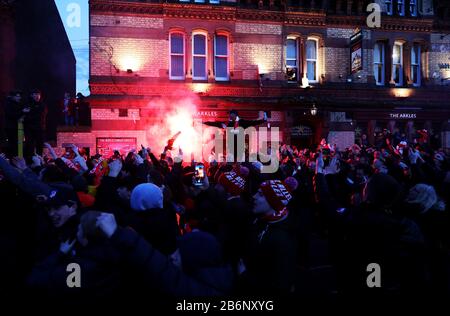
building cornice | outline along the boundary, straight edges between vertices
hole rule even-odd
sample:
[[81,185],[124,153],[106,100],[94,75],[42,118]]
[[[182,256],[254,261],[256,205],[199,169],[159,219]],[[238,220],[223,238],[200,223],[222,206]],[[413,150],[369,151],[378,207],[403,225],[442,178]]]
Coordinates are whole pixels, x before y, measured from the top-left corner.
[[[431,32],[433,29],[433,19],[417,18],[418,19],[398,18],[383,16],[381,18],[381,28],[374,28],[374,30],[392,31],[413,32]],[[330,15],[326,17],[326,26],[338,26],[342,27],[346,26],[367,27],[366,16],[336,16]]]
[[[90,7],[91,13],[118,13],[130,15],[159,15],[163,17],[172,18],[231,21],[238,20],[279,23],[287,25],[318,26],[359,27],[366,27],[366,15],[361,15],[354,16],[348,15],[328,15],[323,11],[313,11],[309,12],[301,11],[281,11],[257,9],[246,9],[235,6],[222,6],[202,4],[180,3],[154,3],[128,2],[113,0],[90,0]],[[392,31],[415,32],[429,32],[433,31],[433,19],[421,18],[399,18],[386,16],[382,16],[381,21],[381,27],[377,30]]]

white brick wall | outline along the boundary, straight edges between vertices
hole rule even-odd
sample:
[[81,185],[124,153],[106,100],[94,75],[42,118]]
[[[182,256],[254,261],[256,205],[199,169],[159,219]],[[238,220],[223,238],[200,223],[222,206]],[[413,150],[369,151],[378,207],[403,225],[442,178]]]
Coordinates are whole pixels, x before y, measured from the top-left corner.
[[119,110],[117,109],[91,109],[91,114],[92,120],[131,120],[135,121],[140,120],[140,116],[139,109],[128,109],[128,116],[126,117],[119,117]]
[[236,33],[257,34],[264,34],[281,35],[282,33],[282,27],[281,25],[271,24],[249,23],[236,22]]
[[161,18],[138,17],[124,16],[95,15],[91,15],[91,21],[90,19],[91,26],[110,26],[129,27],[140,28],[159,29],[163,29],[163,19]]
[[353,29],[341,28],[328,28],[327,31],[327,37],[334,38],[349,38],[353,35],[354,31]]
[[283,46],[281,45],[264,44],[242,43],[234,43],[233,47],[234,51],[234,61],[236,69],[247,69],[251,66],[258,65],[261,72],[269,73],[282,71],[282,66]]
[[[138,75],[144,77],[159,77],[159,69],[168,69],[168,41],[164,40],[128,38],[107,38],[91,37],[91,75],[104,75],[108,76],[111,74],[110,69],[110,65],[107,54],[111,46],[113,55],[111,62],[122,71],[118,74],[112,69],[114,75],[126,75],[128,60],[133,60],[132,65],[136,64],[133,70]],[[102,53],[101,49],[105,49]]]

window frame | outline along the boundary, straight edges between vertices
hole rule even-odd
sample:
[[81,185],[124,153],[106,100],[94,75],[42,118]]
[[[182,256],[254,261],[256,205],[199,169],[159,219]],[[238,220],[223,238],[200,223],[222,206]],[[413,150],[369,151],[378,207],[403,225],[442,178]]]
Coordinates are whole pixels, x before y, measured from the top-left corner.
[[[306,71],[306,79],[307,77],[309,83],[317,83],[319,80],[318,59],[319,61],[319,41],[317,38],[313,37],[308,37],[306,41],[305,42],[305,51]],[[312,41],[315,43],[316,57],[317,58],[313,59],[308,58],[307,47],[307,43],[308,41]],[[315,79],[309,79],[308,76],[308,62],[312,62],[313,60],[315,63]]]
[[[380,61],[375,61],[374,57],[373,67],[374,75],[377,87],[378,86],[384,86],[386,82],[385,75],[385,51],[386,51],[385,47],[385,43],[380,41],[375,42],[374,52],[379,46],[380,48]],[[375,71],[378,70],[378,65],[381,65],[381,80],[379,83],[377,80],[375,74],[379,72]],[[374,55],[375,56],[375,52]]]
[[405,0],[397,0],[397,11],[399,16],[405,16]]
[[[299,46],[300,48],[299,42],[299,38],[294,36],[289,36],[286,38],[285,53],[285,66],[286,72],[288,67],[289,67],[287,63],[289,59],[290,60],[295,60],[296,64],[295,68],[297,69],[296,72],[296,76],[297,80],[293,81],[288,79],[288,83],[296,83],[301,82],[300,73],[300,68],[301,60],[299,54]],[[288,48],[287,42],[289,41],[294,41],[295,43],[295,59],[289,58],[288,60],[287,52],[287,46]]]
[[417,15],[417,7],[418,3],[417,2],[419,1],[415,0],[409,0],[409,10],[410,16],[415,17],[417,17],[418,13]]
[[[214,35],[214,45],[213,49],[214,65],[214,72],[215,80],[218,81],[229,81],[230,79],[230,38],[229,34],[223,33],[217,33],[215,34]],[[218,36],[222,36],[226,37],[227,44],[227,55],[218,55],[216,54],[217,50],[216,47],[216,37]],[[227,63],[227,67],[226,74],[227,72],[227,77],[217,77],[217,69],[216,62],[218,58],[226,58]]]
[[385,0],[386,10],[386,14],[390,16],[394,15],[393,14],[394,1],[392,0]]
[[[192,33],[192,51],[191,49],[192,57],[192,80],[196,80],[200,81],[209,79],[208,78],[208,35],[206,32],[202,31],[196,31]],[[195,77],[195,57],[204,57],[205,59],[205,76],[203,77]],[[197,35],[201,35],[205,37],[205,54],[203,55],[196,54],[194,53],[195,47],[195,36]]]
[[[399,87],[399,86],[403,86],[404,80],[403,72],[404,66],[404,60],[403,55],[404,47],[404,43],[395,41],[392,50],[392,76],[392,81],[394,81],[396,86]],[[400,47],[399,58],[400,56],[400,63],[394,63],[394,48],[396,45]],[[395,74],[396,65],[400,65],[399,78],[399,83],[395,82]]]
[[[172,80],[185,80],[186,76],[186,37],[185,33],[178,31],[174,31],[169,34],[169,55],[170,59],[169,60],[169,79]],[[176,56],[183,56],[183,75],[181,76],[172,76],[172,61],[171,59],[173,55]],[[174,35],[177,34],[182,35],[183,41],[183,54],[173,53],[172,52],[172,35]]]
[[[421,49],[420,44],[416,43],[415,42],[412,46],[411,51],[411,76],[412,78],[413,71],[413,67],[417,67],[417,82],[415,83],[411,77],[411,80],[413,83],[414,88],[415,87],[420,87],[421,85]],[[415,48],[417,48],[417,63],[414,63],[413,60],[413,55],[412,55]]]

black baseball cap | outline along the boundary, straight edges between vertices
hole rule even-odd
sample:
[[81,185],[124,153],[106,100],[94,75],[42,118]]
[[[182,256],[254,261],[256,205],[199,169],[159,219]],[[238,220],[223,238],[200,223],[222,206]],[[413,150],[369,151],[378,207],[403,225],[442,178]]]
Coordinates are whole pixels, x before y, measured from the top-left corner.
[[51,190],[47,196],[47,199],[43,203],[45,207],[50,208],[57,208],[64,205],[70,204],[70,201],[80,206],[80,202],[76,193],[72,186],[67,184],[53,184]]

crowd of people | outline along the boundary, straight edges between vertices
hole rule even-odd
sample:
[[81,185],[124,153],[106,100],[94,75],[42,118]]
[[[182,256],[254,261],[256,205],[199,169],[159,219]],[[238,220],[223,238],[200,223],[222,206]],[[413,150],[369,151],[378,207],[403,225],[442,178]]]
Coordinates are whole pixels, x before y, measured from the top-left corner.
[[[151,296],[294,295],[314,294],[333,295],[371,292],[375,289],[367,287],[367,266],[374,262],[381,267],[381,287],[374,290],[387,294],[420,293],[450,293],[450,224],[448,195],[450,182],[449,157],[442,150],[430,148],[424,140],[411,143],[400,140],[397,144],[389,134],[376,146],[365,143],[341,150],[323,141],[315,148],[303,148],[282,144],[278,154],[280,166],[276,173],[261,173],[262,162],[227,163],[212,159],[203,162],[185,161],[182,150],[173,150],[170,142],[162,152],[143,146],[124,155],[116,151],[112,157],[88,156],[73,144],[60,156],[45,142],[43,155],[36,153],[27,159],[0,154],[0,193],[3,206],[0,240],[2,256],[3,286],[45,297],[80,298],[112,297],[123,294]],[[67,287],[67,265],[78,263],[81,269],[81,287]],[[200,162],[206,175],[201,179],[197,167]]]

